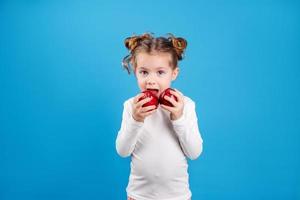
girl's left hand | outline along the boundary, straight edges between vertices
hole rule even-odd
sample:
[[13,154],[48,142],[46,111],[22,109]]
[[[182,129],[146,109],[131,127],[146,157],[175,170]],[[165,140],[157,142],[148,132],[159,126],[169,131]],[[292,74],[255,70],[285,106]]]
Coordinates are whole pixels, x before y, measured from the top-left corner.
[[181,117],[183,113],[184,105],[183,95],[179,90],[175,89],[175,91],[172,90],[169,92],[177,98],[177,102],[174,98],[166,96],[165,95],[165,99],[171,103],[174,107],[172,107],[161,104],[160,105],[162,108],[170,112],[170,116],[171,120],[175,120],[180,118]]

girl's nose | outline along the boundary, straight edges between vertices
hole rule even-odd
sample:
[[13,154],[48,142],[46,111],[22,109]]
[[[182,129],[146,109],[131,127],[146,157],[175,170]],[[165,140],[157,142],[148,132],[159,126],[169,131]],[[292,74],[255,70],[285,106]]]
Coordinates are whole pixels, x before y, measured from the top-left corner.
[[147,85],[148,85],[152,86],[156,84],[156,83],[153,79],[149,79],[148,81],[147,79]]

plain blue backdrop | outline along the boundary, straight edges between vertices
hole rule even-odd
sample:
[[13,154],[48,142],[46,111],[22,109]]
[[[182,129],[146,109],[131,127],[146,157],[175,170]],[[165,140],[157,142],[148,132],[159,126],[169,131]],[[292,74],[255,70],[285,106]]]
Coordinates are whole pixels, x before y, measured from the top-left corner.
[[197,160],[189,161],[190,184],[194,200],[233,199],[300,199],[300,119],[299,115],[300,89],[300,37],[300,5],[298,1],[273,0],[183,1],[46,1],[31,0],[27,1],[1,1],[0,8],[0,200],[36,200],[57,199],[61,200],[102,199],[121,200],[126,198],[125,190],[128,179],[130,158],[120,158],[115,151],[115,139],[120,126],[123,102],[139,92],[134,76],[126,73],[121,66],[121,60],[128,53],[122,42],[126,37],[148,31],[153,32],[158,36],[170,33],[186,38],[188,43],[185,59],[180,64],[181,74],[172,86],[178,89],[195,101],[200,129],[204,142],[204,151]]

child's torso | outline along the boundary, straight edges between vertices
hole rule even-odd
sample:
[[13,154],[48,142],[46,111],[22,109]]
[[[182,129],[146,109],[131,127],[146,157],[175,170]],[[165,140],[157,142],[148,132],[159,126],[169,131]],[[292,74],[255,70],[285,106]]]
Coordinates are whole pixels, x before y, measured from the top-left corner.
[[159,106],[156,112],[152,115],[146,118],[140,133],[131,158],[131,173],[128,188],[129,191],[138,191],[144,194],[153,191],[153,194],[157,193],[157,196],[183,194],[189,192],[188,177],[187,167],[188,167],[186,158],[182,150],[176,134],[173,129],[169,117],[169,112],[164,110]]

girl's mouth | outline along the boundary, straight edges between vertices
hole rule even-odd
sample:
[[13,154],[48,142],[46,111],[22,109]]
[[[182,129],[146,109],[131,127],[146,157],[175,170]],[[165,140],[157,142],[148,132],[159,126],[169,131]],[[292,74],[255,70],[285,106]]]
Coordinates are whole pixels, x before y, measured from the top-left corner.
[[157,89],[148,89],[146,90],[151,91],[151,93],[158,97],[159,90]]

